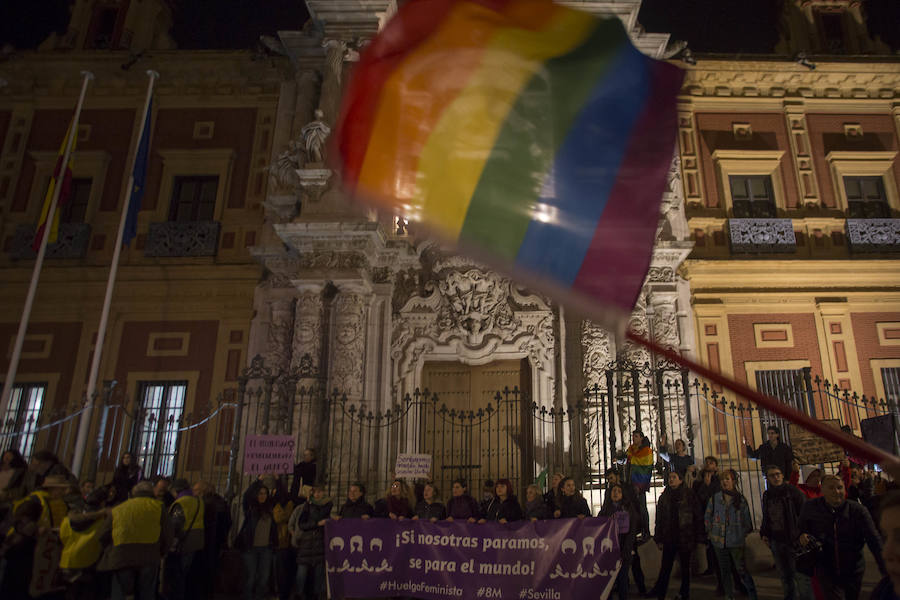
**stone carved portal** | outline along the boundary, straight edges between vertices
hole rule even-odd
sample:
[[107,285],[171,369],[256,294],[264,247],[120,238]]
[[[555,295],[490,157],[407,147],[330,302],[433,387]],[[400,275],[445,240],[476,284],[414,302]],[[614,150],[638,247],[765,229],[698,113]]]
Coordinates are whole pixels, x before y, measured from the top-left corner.
[[429,361],[452,361],[470,365],[483,365],[493,361],[527,359],[531,369],[531,387],[534,402],[547,406],[553,405],[556,378],[554,358],[555,343],[553,311],[546,300],[515,285],[508,278],[458,257],[451,257],[434,263],[429,279],[418,292],[412,293],[395,315],[391,340],[392,380],[401,394],[423,387],[422,374],[424,364]]

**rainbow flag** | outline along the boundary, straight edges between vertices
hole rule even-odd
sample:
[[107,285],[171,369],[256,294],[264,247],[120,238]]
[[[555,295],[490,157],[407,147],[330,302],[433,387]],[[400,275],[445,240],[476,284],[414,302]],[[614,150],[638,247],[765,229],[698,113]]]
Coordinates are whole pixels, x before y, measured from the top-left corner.
[[626,453],[629,465],[631,482],[639,491],[648,491],[649,489],[653,465],[653,451],[649,446],[645,446],[637,448],[630,446]]
[[603,19],[544,0],[413,0],[405,4],[363,52],[347,90],[334,143],[341,159],[345,189],[363,199],[425,226],[431,234],[505,270],[523,282],[574,298],[584,307],[602,305],[626,315],[633,306],[647,270],[659,216],[659,204],[675,148],[676,115],[675,100],[684,73],[673,65],[649,59],[634,48],[618,18]]

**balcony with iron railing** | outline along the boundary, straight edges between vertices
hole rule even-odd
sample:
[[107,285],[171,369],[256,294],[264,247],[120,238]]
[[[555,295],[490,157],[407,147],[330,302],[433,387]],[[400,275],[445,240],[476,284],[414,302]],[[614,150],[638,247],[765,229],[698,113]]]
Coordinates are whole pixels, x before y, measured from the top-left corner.
[[218,221],[197,221],[181,222],[170,221],[150,223],[143,254],[148,257],[203,257],[216,256],[221,225]]
[[[77,259],[85,257],[91,236],[92,228],[89,223],[60,223],[58,231],[57,241],[47,244],[46,257],[53,259]],[[20,224],[15,229],[9,253],[10,257],[15,260],[26,260],[36,258],[36,253],[32,247],[36,230],[35,226],[30,224]]]
[[846,219],[846,230],[851,252],[862,253],[900,252],[900,219],[882,218],[871,218],[867,219]]
[[791,219],[775,218],[730,218],[728,222],[732,253],[792,253],[796,251],[797,243],[792,221]]

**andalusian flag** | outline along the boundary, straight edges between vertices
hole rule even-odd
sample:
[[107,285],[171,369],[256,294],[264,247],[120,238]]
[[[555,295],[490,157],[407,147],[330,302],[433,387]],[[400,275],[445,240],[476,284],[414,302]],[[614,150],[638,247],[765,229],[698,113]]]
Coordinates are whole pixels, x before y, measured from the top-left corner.
[[336,139],[346,189],[371,203],[425,225],[433,235],[462,248],[519,279],[582,307],[601,307],[618,321],[632,309],[649,265],[666,177],[675,150],[676,98],[684,74],[679,68],[644,56],[632,44],[619,18],[603,19],[544,0],[412,0],[405,4],[363,52],[347,91]]
[[[53,175],[50,180],[46,194],[44,203],[32,246],[35,252],[39,251],[44,233],[47,228],[47,218],[56,186],[61,185],[53,220],[49,232],[48,244],[57,241],[61,210],[64,205],[68,202],[71,192],[72,173],[71,168],[72,159],[77,141],[77,131],[73,133],[71,122],[60,147]],[[69,160],[66,166],[62,164],[70,134],[75,136],[69,156]]]

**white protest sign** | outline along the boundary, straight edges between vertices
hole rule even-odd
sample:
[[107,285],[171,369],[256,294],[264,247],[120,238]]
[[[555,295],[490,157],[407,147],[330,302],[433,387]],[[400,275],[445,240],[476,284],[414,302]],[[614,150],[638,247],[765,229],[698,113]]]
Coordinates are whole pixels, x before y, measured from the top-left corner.
[[408,454],[404,453],[398,455],[395,467],[395,477],[406,479],[415,479],[428,478],[431,476],[432,458],[431,454]]
[[243,470],[244,474],[258,475],[266,473],[279,474],[285,474],[293,472],[293,466],[295,441],[291,435],[251,435],[246,437],[244,449],[244,457]]

